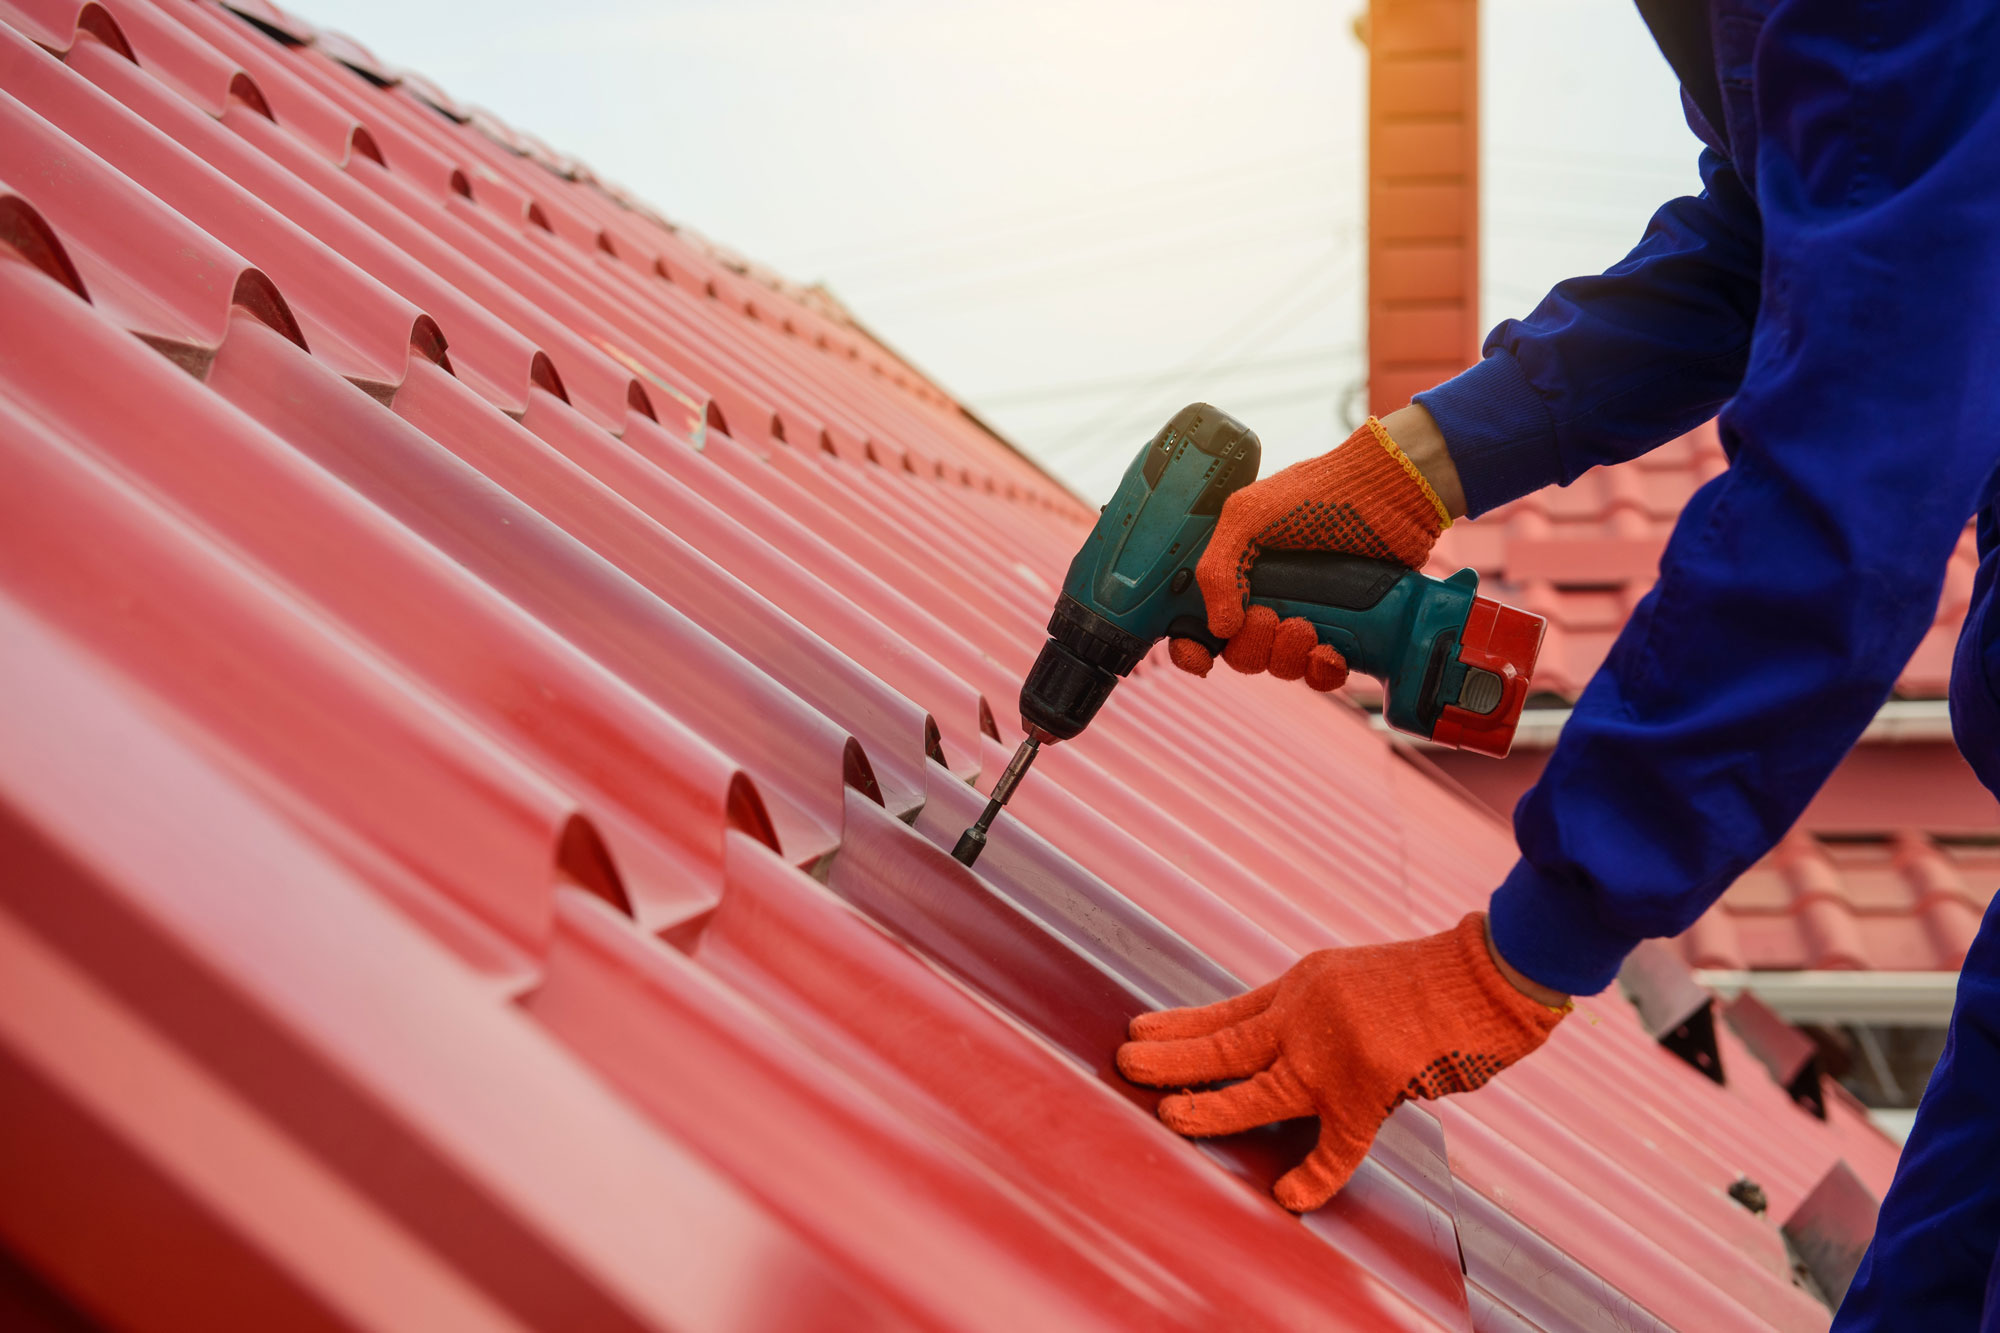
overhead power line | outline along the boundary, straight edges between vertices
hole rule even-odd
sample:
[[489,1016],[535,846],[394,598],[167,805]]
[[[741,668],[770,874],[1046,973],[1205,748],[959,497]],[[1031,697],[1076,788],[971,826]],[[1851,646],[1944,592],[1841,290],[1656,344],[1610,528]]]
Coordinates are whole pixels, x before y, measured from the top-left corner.
[[[1267,410],[1313,402],[1323,402],[1338,423],[1342,401],[1362,386],[1360,365],[1346,378],[1324,379],[1308,385],[1251,394],[1231,393],[1216,404],[1231,413],[1249,418]],[[1153,404],[1125,412],[1120,418],[1106,423],[1101,434],[1122,440],[1122,448],[1105,450],[1101,456],[1088,461],[1080,470],[1087,473],[1099,468],[1122,468],[1141,434],[1149,434],[1159,426],[1169,408]],[[1059,452],[1024,439],[1027,449],[1046,465],[1057,469],[1077,456],[1073,449]],[[1352,426],[1336,426],[1336,435],[1345,435]]]
[[990,214],[969,225],[927,229],[894,237],[875,238],[804,251],[793,259],[793,265],[811,265],[837,259],[853,263],[875,256],[897,256],[916,248],[981,241],[995,236],[1071,222],[1124,208],[1144,197],[1151,197],[1240,177],[1271,174],[1312,162],[1359,158],[1356,143],[1338,143],[1239,162],[1210,166],[1187,173],[1108,186],[1082,198],[1076,207],[1051,209],[1044,204],[996,215]]
[[1046,446],[1045,456],[1058,457],[1092,441],[1099,431],[1167,385],[1199,375],[1217,361],[1264,347],[1331,302],[1339,281],[1350,280],[1357,263],[1353,250],[1324,252],[1261,304],[1177,366],[1136,386],[1130,393]]
[[1597,172],[1641,173],[1695,172],[1698,161],[1698,149],[1692,144],[1687,155],[1643,154],[1534,146],[1502,146],[1489,147],[1488,154],[1496,162],[1509,162],[1522,165],[1544,165],[1567,168],[1585,166]]
[[1093,216],[1051,216],[1031,225],[983,235],[955,235],[919,245],[886,246],[873,253],[818,263],[820,270],[845,276],[885,269],[906,270],[953,266],[1050,249],[1122,242],[1231,220],[1247,223],[1309,209],[1360,215],[1358,174],[1354,189],[1320,176],[1296,177],[1281,188],[1242,188],[1208,194],[1180,207],[1163,207],[1160,200],[1134,200],[1128,206],[1098,210]]
[[925,286],[865,297],[870,309],[880,311],[912,309],[947,301],[957,303],[986,292],[1009,296],[1031,296],[1047,290],[1051,281],[1064,278],[1073,281],[1169,264],[1185,265],[1190,255],[1211,254],[1218,258],[1236,258],[1253,245],[1270,247],[1279,242],[1331,238],[1352,248],[1359,241],[1356,223],[1317,222],[1261,232],[1211,231],[1186,237],[1174,243],[1136,251],[1096,251],[1049,256],[1041,264],[963,276]]
[[1313,225],[1359,227],[1359,208],[1352,196],[1335,192],[1286,200],[1248,199],[1250,206],[1206,211],[1157,210],[1139,218],[1072,235],[1025,240],[987,247],[887,256],[881,263],[830,270],[838,281],[851,284],[869,272],[894,268],[894,273],[877,273],[870,285],[927,285],[953,276],[1100,253],[1121,253],[1149,243],[1217,236],[1230,238],[1268,223],[1307,221]]
[[[1352,376],[1319,379],[1312,383],[1285,388],[1227,395],[1227,401],[1216,404],[1233,413],[1240,408],[1272,407],[1324,398],[1330,405],[1337,405],[1339,398],[1353,383]],[[1156,404],[1127,410],[1119,419],[1107,424],[1113,428],[1129,423],[1152,422],[1156,427],[1159,423],[1153,419],[1160,412]]]
[[[982,410],[1002,406],[1017,406],[1096,396],[1107,392],[1149,383],[1158,378],[1158,371],[1106,377],[988,393],[968,393],[966,397]],[[1214,364],[1201,373],[1206,378],[1220,378],[1322,364],[1357,352],[1358,344],[1350,343],[1318,347],[1285,354]]]

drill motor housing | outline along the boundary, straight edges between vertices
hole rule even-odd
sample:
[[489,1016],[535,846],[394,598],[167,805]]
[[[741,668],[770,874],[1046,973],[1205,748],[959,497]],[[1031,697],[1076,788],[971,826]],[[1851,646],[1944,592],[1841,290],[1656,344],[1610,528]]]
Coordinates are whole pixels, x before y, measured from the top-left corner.
[[[1049,625],[1049,638],[1024,683],[1020,701],[1024,727],[1031,737],[1052,741],[1071,739],[1086,727],[1114,688],[1163,637],[1189,638],[1219,653],[1223,645],[1208,632],[1205,605],[1193,574],[1228,496],[1257,478],[1262,445],[1253,431],[1211,405],[1197,403],[1175,414],[1130,466],[1070,568]],[[1281,618],[1301,616],[1357,671],[1383,683],[1385,720],[1396,729],[1450,746],[1501,757],[1511,746],[1545,627],[1543,618],[1477,596],[1478,576],[1468,568],[1440,581],[1393,562],[1337,553],[1264,550],[1251,571],[1248,602],[1270,606]]]

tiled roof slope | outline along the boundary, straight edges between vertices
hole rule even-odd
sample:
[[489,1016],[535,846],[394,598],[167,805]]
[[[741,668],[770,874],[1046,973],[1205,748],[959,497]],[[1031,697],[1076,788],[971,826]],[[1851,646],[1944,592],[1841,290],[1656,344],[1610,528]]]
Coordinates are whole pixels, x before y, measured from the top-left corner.
[[1797,830],[1763,861],[1742,876],[1680,941],[1691,963],[1700,968],[1774,970],[1956,971],[1962,964],[1985,911],[2000,884],[2000,849],[1987,842],[1957,843],[1905,829],[1885,838],[1833,840]]
[[[1472,566],[1486,580],[1489,593],[1546,616],[1550,624],[1536,672],[1536,688],[1574,699],[1601,663],[1627,617],[1656,580],[1660,555],[1683,506],[1696,489],[1728,466],[1713,422],[1632,462],[1592,470],[1568,486],[1546,488],[1471,522],[1456,523],[1439,541],[1434,560],[1443,567]],[[1947,688],[1952,650],[1969,601],[1977,562],[1969,528],[1952,558],[1935,623],[1898,682],[1897,695],[1906,698],[1943,698]]]
[[[1690,961],[1701,967],[1768,970],[1847,968],[1900,971],[1957,970],[1979,916],[1994,891],[1985,867],[2000,812],[1947,741],[1865,743],[1842,764],[1787,844],[1748,872],[1680,941]],[[1627,618],[1655,581],[1661,552],[1683,506],[1698,487],[1728,466],[1713,422],[1635,461],[1590,471],[1567,487],[1550,487],[1446,532],[1438,544],[1435,566],[1446,571],[1467,564],[1480,572],[1486,592],[1547,616],[1550,623],[1536,672],[1536,688],[1572,700],[1601,663]],[[1935,621],[1898,682],[1896,694],[1905,699],[1943,699],[1948,685],[1952,651],[1969,602],[1978,559],[1969,527],[1951,559]],[[1538,774],[1544,754],[1518,751],[1501,765],[1483,766],[1452,755],[1440,762],[1496,810],[1509,811]]]
[[[1537,1057],[1471,1097],[1398,1111],[1350,1188],[1301,1222],[1264,1196],[1303,1126],[1194,1145],[1172,1137],[1108,1064],[1129,1015],[1263,981],[1305,949],[1439,930],[1481,900],[1512,854],[1499,824],[1385,746],[1358,715],[1267,680],[1204,684],[1149,663],[1084,739],[1047,754],[974,875],[945,855],[1016,735],[1011,704],[1088,511],[825,303],[720,258],[563,156],[283,13],[175,1],[0,0],[0,908],[0,1241],[39,1281],[104,1322],[130,1328],[1071,1328],[1824,1329],[1827,1312],[1795,1284],[1777,1226],[1842,1158],[1879,1193],[1895,1149],[1838,1097],[1824,1123],[1803,1113],[1724,1032],[1725,1087],[1661,1052],[1615,994],[1591,1000]],[[1762,1184],[1771,1212],[1755,1217],[1724,1192],[1742,1174]]]
[[[1680,940],[1690,962],[1701,968],[1771,970],[1957,971],[2000,880],[2000,809],[1948,740],[1866,742],[1848,755],[1778,849],[1749,869]],[[1549,751],[1518,748],[1502,762],[1440,752],[1432,759],[1467,791],[1497,812],[1508,812],[1539,775]]]

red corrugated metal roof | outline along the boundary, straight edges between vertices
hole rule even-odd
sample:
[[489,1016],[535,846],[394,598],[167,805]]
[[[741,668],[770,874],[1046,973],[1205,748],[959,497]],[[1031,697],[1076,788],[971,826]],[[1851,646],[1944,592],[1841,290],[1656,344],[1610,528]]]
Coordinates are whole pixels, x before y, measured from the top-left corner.
[[[1210,684],[1143,666],[1084,740],[1046,755],[974,875],[945,854],[1017,735],[1011,705],[1062,571],[1093,515],[818,297],[779,284],[674,230],[571,160],[281,12],[172,1],[0,0],[0,260],[0,371],[0,1149],[0,1239],[32,1269],[98,1317],[132,1328],[775,1327],[1825,1328],[1827,1312],[1796,1285],[1775,1225],[1843,1157],[1879,1192],[1896,1153],[1845,1101],[1814,1121],[1725,1040],[1726,1087],[1661,1053],[1615,994],[1591,1001],[1532,1062],[1436,1113],[1405,1105],[1336,1203],[1298,1222],[1263,1193],[1310,1132],[1298,1124],[1196,1146],[1169,1135],[1108,1065],[1129,1014],[1223,996],[1313,948],[1441,929],[1481,899],[1512,856],[1503,827],[1389,749],[1359,715],[1265,679]],[[1772,1199],[1759,1219],[1724,1194],[1745,1173]]]

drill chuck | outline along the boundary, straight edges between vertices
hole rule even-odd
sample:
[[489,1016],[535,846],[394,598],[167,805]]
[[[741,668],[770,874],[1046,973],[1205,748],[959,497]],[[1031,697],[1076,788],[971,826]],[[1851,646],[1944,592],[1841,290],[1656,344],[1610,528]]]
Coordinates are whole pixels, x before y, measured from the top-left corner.
[[1038,728],[1056,740],[1069,740],[1085,729],[1118,682],[1118,676],[1079,657],[1053,637],[1047,641],[1026,678],[1019,703],[1025,726]]
[[1066,595],[1059,599],[1048,627],[1049,637],[1025,680],[1020,701],[1024,725],[1057,740],[1069,740],[1086,728],[1115,686],[1149,651],[1153,642],[1134,636]]

